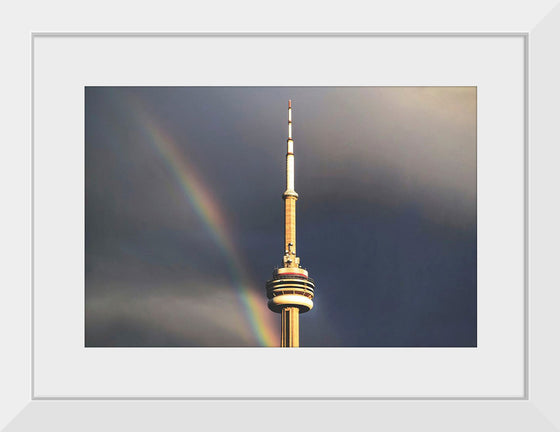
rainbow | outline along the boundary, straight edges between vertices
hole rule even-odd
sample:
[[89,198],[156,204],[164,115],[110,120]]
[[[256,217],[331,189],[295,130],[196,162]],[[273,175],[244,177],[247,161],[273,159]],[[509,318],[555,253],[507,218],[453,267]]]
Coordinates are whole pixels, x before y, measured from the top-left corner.
[[272,324],[262,298],[251,289],[252,284],[246,267],[240,259],[230,233],[223,212],[214,198],[213,194],[205,184],[202,178],[172,138],[143,110],[138,107],[138,103],[133,103],[137,107],[134,111],[138,126],[143,135],[156,151],[169,169],[185,197],[196,213],[226,260],[229,273],[239,302],[247,319],[254,336],[261,346],[278,346],[279,336]]

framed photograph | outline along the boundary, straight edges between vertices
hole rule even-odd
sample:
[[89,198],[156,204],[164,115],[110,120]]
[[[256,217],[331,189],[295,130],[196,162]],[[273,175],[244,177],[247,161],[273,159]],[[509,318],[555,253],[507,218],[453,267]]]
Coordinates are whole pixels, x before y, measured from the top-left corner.
[[89,86],[85,88],[85,346],[90,348],[133,347],[222,347],[477,348],[476,189],[476,86],[372,87],[220,87],[129,87]]
[[[172,429],[183,423],[186,412],[192,421],[223,427],[258,412],[249,423],[256,428],[280,410],[291,410],[299,425],[348,424],[348,417],[401,431],[417,427],[448,431],[460,419],[464,429],[556,430],[560,423],[555,395],[560,379],[555,367],[558,359],[553,275],[546,267],[554,258],[548,246],[559,230],[549,226],[559,207],[546,198],[554,157],[543,153],[558,134],[550,107],[559,95],[560,62],[549,52],[560,34],[560,8],[519,12],[528,22],[512,33],[506,24],[480,32],[319,32],[103,33],[31,31],[29,72],[31,189],[31,235],[28,285],[11,294],[28,324],[15,326],[14,357],[3,369],[17,371],[5,387],[5,430],[25,430],[54,425],[64,416],[63,429],[96,428]],[[299,349],[275,348],[289,327],[283,313],[289,308],[306,312],[304,298],[285,304],[274,297],[298,294],[278,291],[284,270],[301,272],[288,221],[293,181],[290,155],[296,154],[296,177],[309,166],[308,191],[298,191],[298,224],[318,226],[300,235],[302,263],[307,257],[334,282],[325,284],[310,264],[309,275],[331,289],[322,299],[318,281],[315,294],[329,313],[317,313],[319,321],[301,317],[307,332]],[[401,286],[404,307],[385,308],[392,321],[365,299],[364,280],[344,287],[331,266],[361,271],[389,290]],[[247,289],[240,255],[262,268],[269,252],[257,252],[277,239],[262,233],[279,219],[280,261],[265,292],[265,281],[257,270],[257,290]],[[320,211],[333,211],[348,203],[336,220],[348,218],[358,233],[314,252],[313,244],[321,239]],[[370,214],[361,187],[378,186],[370,201],[385,203],[386,221],[379,218],[378,253],[366,248],[372,238],[370,225],[359,220]],[[282,113],[278,125],[279,180],[265,164],[276,144],[268,144],[267,111]],[[258,217],[260,230],[242,224],[260,209],[250,201],[252,195],[278,215]],[[175,296],[181,282],[201,288],[189,297]],[[406,107],[421,105],[430,117],[406,117]],[[298,135],[312,143],[299,161]],[[422,307],[427,295],[439,300],[440,309]],[[347,252],[360,238],[364,257]],[[353,130],[362,140],[335,135],[338,130]],[[227,288],[211,292],[218,303],[209,303],[207,286]],[[383,152],[372,151],[376,130]],[[374,176],[385,167],[394,174]],[[242,151],[245,166],[233,156]],[[400,263],[391,271],[390,256]],[[334,166],[346,153],[353,157]],[[417,231],[402,231],[415,222]],[[392,285],[391,273],[403,283]],[[418,290],[407,290],[416,278]],[[413,237],[432,229],[429,237]],[[277,184],[285,191],[267,191]],[[298,124],[298,102],[303,116]]]

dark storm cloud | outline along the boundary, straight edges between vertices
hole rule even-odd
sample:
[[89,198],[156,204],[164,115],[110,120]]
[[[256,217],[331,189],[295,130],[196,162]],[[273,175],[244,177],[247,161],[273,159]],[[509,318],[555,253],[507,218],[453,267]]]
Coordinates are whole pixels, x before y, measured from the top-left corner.
[[[86,336],[89,346],[242,346],[254,343],[251,333],[243,317],[234,306],[237,302],[235,295],[227,284],[210,283],[206,280],[201,282],[186,280],[183,284],[175,286],[152,286],[138,293],[138,281],[135,286],[115,284],[103,287],[104,294],[98,294],[86,299],[86,314],[88,321]],[[95,290],[95,285],[89,288]]]
[[476,92],[474,88],[87,88],[86,93],[86,345],[187,346],[233,346],[256,345],[247,332],[247,319],[236,297],[227,260],[162,159],[143,134],[137,118],[138,106],[170,136],[202,177],[223,212],[238,253],[242,256],[265,304],[263,284],[282,255],[283,217],[281,194],[285,187],[286,100],[293,99],[298,201],[298,253],[318,283],[314,311],[302,316],[302,346],[471,346],[476,344]]

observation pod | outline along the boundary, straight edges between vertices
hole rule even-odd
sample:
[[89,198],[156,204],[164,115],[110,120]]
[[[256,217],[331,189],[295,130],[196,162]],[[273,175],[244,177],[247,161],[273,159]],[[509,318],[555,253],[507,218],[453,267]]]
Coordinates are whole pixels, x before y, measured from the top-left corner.
[[279,313],[283,307],[297,307],[300,313],[307,312],[313,308],[314,289],[315,287],[313,279],[309,278],[306,270],[299,268],[281,268],[274,270],[272,279],[267,282],[266,286],[268,301],[268,306],[271,311]]

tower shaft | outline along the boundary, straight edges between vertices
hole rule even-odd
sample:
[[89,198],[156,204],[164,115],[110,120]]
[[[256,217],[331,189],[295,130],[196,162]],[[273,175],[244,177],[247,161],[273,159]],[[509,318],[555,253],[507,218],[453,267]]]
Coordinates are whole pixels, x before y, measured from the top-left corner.
[[[297,267],[295,262],[296,246],[296,227],[295,223],[296,217],[296,202],[297,198],[290,196],[284,198],[285,208],[285,251],[287,251],[287,259],[284,266],[291,267]],[[292,262],[288,262],[291,258]],[[290,257],[293,253],[293,258]]]
[[281,312],[281,347],[299,347],[299,311],[298,307],[284,307]]

